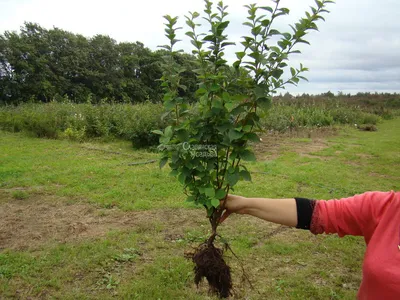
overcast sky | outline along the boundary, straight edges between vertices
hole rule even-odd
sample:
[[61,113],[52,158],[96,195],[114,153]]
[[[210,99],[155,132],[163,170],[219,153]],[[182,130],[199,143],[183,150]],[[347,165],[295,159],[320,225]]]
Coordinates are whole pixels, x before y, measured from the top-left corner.
[[[313,32],[308,36],[311,46],[302,47],[303,54],[292,57],[291,61],[296,67],[301,62],[310,69],[306,76],[310,82],[301,82],[298,87],[288,87],[290,93],[320,93],[325,91],[352,93],[368,91],[373,92],[400,92],[400,0],[337,0],[335,4],[330,6],[331,13],[325,17],[328,22],[319,24],[320,32]],[[39,23],[42,27],[49,28],[56,27],[90,37],[97,34],[106,34],[118,41],[141,42],[153,50],[166,41],[163,35],[163,15],[180,16],[181,25],[184,25],[184,15],[189,11],[203,11],[203,0],[108,0],[0,0],[0,33],[9,30],[19,30],[25,21]],[[231,24],[228,31],[232,42],[240,43],[240,37],[246,33],[241,23],[246,19],[246,11],[242,5],[258,2],[268,6],[268,0],[254,1],[225,0],[225,4],[229,6]],[[284,25],[298,20],[313,2],[313,0],[282,0],[282,6],[291,9],[290,15],[276,26],[281,30],[288,29]],[[191,51],[190,45],[182,34],[182,38],[186,40],[181,46],[185,51]],[[240,50],[232,48],[228,55],[234,58],[234,51]]]

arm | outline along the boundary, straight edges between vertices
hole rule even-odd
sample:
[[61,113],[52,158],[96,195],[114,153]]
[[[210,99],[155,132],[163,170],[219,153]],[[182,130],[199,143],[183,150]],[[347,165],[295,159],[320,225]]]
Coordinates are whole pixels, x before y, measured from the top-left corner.
[[323,201],[325,200],[316,201],[298,198],[293,199],[248,198],[232,195],[228,195],[225,204],[226,210],[221,218],[221,222],[225,220],[231,213],[248,214],[275,223],[306,229],[310,229],[314,234],[325,233],[336,233],[340,236],[349,235],[363,235],[367,241],[372,234],[386,208],[395,196],[395,192],[368,192],[363,194],[337,200]]
[[368,242],[386,209],[397,195],[393,192],[368,192],[351,197],[343,198],[338,200],[318,201],[313,214],[312,219],[311,231],[316,234],[323,233],[335,233],[340,236],[351,235],[364,236],[367,242]]
[[222,216],[220,222],[223,222],[231,213],[246,214],[254,216],[270,222],[295,227],[297,224],[297,214],[296,201],[294,198],[288,199],[251,198],[232,195],[228,195],[225,204],[226,210]]

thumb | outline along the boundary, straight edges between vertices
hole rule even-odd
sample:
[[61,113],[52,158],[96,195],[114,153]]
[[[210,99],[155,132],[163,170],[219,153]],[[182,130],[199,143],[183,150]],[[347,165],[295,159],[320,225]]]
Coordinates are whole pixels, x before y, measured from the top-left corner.
[[225,210],[220,218],[219,222],[220,224],[226,220],[229,216],[231,213],[232,212],[230,212],[226,210]]

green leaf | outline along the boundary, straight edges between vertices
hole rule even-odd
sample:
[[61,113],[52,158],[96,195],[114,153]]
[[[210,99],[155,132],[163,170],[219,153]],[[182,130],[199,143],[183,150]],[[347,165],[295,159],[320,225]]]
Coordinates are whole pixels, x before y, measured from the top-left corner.
[[222,22],[218,24],[217,29],[218,31],[222,33],[222,31],[226,29],[228,26],[230,22],[231,21],[224,21],[226,22]]
[[233,166],[229,166],[227,170],[229,174],[230,172],[231,174],[235,172],[235,168]]
[[255,36],[259,35],[261,33],[262,29],[262,27],[260,26],[255,26],[257,27],[253,27],[253,30],[252,28],[251,33]]
[[253,27],[253,24],[249,22],[246,22],[242,23],[242,24],[249,27]]
[[315,0],[316,5],[317,3],[318,8],[322,8],[324,5],[321,1],[317,0]]
[[[186,35],[193,39],[194,37],[195,39],[195,34],[193,32],[189,31],[184,34]],[[192,28],[194,27],[193,25],[195,24],[192,22],[187,21],[186,24]]]
[[211,188],[206,188],[204,189],[204,193],[207,197],[214,198],[215,196],[215,192],[214,188],[210,187]]
[[164,135],[165,136],[161,136],[160,139],[160,143],[163,144],[168,144],[170,142],[171,138]]
[[191,40],[191,44],[198,49],[202,48],[203,43],[200,41]]
[[249,125],[245,125],[243,128],[243,131],[246,132],[250,132],[252,130],[253,126]]
[[254,93],[256,97],[256,99],[263,98],[264,98],[268,95],[269,91],[269,89],[267,85],[259,85],[254,89]]
[[282,75],[284,71],[281,69],[277,69],[273,70],[271,74],[274,78],[279,79]]
[[294,82],[297,84],[299,83],[299,78],[295,77],[293,77],[292,80]]
[[182,173],[181,172],[178,176],[178,180],[181,184],[185,184],[186,179],[186,175]]
[[233,129],[230,129],[229,132],[228,136],[229,136],[230,141],[232,141],[242,138],[244,134],[243,132],[239,132]]
[[211,91],[215,92],[219,91],[221,87],[219,87],[221,86],[217,84],[213,84],[210,89]]
[[275,35],[280,35],[281,34],[278,30],[274,29],[272,29],[270,30],[268,35],[270,36]]
[[183,129],[180,129],[176,131],[176,135],[179,140],[179,141],[183,142],[187,142],[189,139],[189,132],[187,130]]
[[268,27],[270,23],[270,20],[269,19],[265,19],[261,21],[261,23],[264,27]]
[[260,138],[256,133],[252,132],[248,133],[247,132],[246,136],[248,140],[255,142],[260,142]]
[[164,135],[164,133],[160,130],[152,130],[154,131],[150,131],[153,133],[159,135]]
[[162,169],[168,161],[168,157],[165,157],[161,159],[159,163],[159,168]]
[[200,87],[202,88],[200,88],[195,92],[197,96],[202,96],[207,94],[208,92],[206,88]]
[[236,115],[240,114],[245,111],[244,107],[242,105],[238,105],[240,106],[235,107],[231,112],[232,115]]
[[196,198],[194,195],[191,195],[187,197],[186,202],[194,202]]
[[214,208],[218,208],[220,204],[220,201],[218,199],[214,198],[211,199],[211,204]]
[[226,109],[228,109],[228,111],[230,111],[234,108],[235,108],[237,104],[233,102],[227,102],[223,105],[225,105]]
[[[171,111],[168,111],[164,113],[161,115],[161,120],[165,120],[165,118],[169,116],[171,113]],[[162,134],[164,133],[160,131]]]
[[257,99],[257,105],[261,107],[263,109],[269,109],[271,107],[272,103],[272,99],[269,97],[264,97]]
[[296,71],[292,66],[290,69],[292,76],[295,76],[296,75]]
[[169,174],[170,176],[174,176],[174,177],[178,175],[179,174],[178,170],[172,170]]
[[251,181],[251,177],[250,173],[246,170],[242,170],[241,172],[240,170],[240,175],[243,179],[243,180],[247,181]]
[[306,78],[306,77],[298,75],[297,77],[300,79],[307,81],[309,80]]
[[222,49],[223,48],[227,46],[232,46],[237,45],[233,42],[225,42],[221,44]]
[[173,131],[172,126],[169,126],[165,128],[164,136],[168,138],[171,138],[173,135]]
[[230,186],[233,187],[240,179],[240,177],[239,172],[235,172],[233,173],[228,173],[227,176],[227,180]]
[[310,45],[311,44],[307,41],[302,39],[297,40],[297,43],[302,43]]
[[246,53],[244,52],[236,52],[236,55],[239,60],[243,59],[244,56],[245,58]]
[[215,193],[215,197],[218,199],[223,199],[226,195],[226,191],[222,189],[220,189]]
[[249,150],[246,150],[242,152],[241,151],[240,156],[241,158],[246,161],[256,161],[256,158],[253,152]]
[[223,108],[223,106],[222,101],[218,99],[214,99],[212,102],[212,107],[215,108],[219,109]]
[[274,46],[273,46],[271,47],[270,48],[270,49],[279,54],[280,52],[281,54],[281,51],[278,47]]
[[273,8],[268,6],[265,6],[261,7],[258,8],[269,11],[271,13],[273,13]]
[[293,36],[289,33],[283,33],[282,35],[286,38],[284,39],[290,40],[292,37]]
[[286,14],[289,14],[290,12],[291,11],[287,8],[281,8],[280,11]]
[[203,41],[216,42],[216,37],[213,35],[208,35],[204,37],[203,40]]

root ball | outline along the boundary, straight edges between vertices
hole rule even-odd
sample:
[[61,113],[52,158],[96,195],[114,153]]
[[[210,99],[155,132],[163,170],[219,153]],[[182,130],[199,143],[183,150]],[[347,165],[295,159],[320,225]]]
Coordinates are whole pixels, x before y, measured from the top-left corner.
[[223,258],[223,251],[212,244],[204,243],[199,246],[195,252],[192,259],[195,264],[194,270],[195,274],[195,278],[194,280],[197,286],[201,282],[203,278],[206,278],[209,284],[210,290],[213,293],[217,294],[221,298],[226,298],[231,295],[232,283],[230,268],[226,263]]

